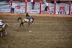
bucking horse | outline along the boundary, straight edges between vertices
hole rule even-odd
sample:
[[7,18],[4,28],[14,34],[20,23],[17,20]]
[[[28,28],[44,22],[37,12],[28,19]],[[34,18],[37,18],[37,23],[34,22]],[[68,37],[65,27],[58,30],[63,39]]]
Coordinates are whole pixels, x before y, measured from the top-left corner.
[[20,27],[25,25],[24,24],[24,23],[28,23],[28,28],[30,25],[31,24],[34,22],[34,18],[32,17],[30,20],[30,23],[29,20],[29,19],[24,18],[20,17],[18,17],[17,20],[18,22],[20,19]]

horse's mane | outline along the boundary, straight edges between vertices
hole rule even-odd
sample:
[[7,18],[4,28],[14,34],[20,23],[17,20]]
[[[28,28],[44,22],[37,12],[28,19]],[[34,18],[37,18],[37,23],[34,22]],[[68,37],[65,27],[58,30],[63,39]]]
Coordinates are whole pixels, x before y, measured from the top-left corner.
[[20,21],[18,20],[23,18],[19,17],[18,17],[17,21]]
[[16,20],[22,19],[22,20],[26,18],[18,17],[18,19]]

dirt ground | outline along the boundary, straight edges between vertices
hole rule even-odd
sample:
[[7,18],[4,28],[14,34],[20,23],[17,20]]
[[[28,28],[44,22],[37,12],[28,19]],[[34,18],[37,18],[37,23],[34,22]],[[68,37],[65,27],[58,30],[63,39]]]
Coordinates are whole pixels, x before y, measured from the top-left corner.
[[[9,25],[9,26],[6,31],[8,34],[6,35],[3,34],[2,38],[0,35],[0,48],[72,48],[72,18],[70,17],[64,17],[66,18],[60,17],[56,17],[42,16],[43,17],[39,16],[33,16],[35,20],[34,19],[34,23],[30,25],[30,27],[27,26],[27,24],[26,22],[23,28],[23,25],[20,29],[19,22],[18,23],[17,19],[19,16],[5,15],[0,15],[0,19],[2,19],[4,23],[8,23]],[[26,16],[22,16],[20,17],[24,17]]]

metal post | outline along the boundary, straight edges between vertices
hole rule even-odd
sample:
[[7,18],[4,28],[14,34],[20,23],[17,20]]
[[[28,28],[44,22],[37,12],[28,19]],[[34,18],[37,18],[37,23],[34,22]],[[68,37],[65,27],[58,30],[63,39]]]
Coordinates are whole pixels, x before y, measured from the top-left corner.
[[12,1],[14,0],[10,0],[10,12],[12,12]]
[[42,0],[40,0],[40,15],[41,13],[41,8]]
[[56,0],[54,0],[54,14],[56,14]]
[[69,0],[69,16],[70,14],[71,6],[71,2]]
[[27,0],[25,0],[25,13],[27,13]]

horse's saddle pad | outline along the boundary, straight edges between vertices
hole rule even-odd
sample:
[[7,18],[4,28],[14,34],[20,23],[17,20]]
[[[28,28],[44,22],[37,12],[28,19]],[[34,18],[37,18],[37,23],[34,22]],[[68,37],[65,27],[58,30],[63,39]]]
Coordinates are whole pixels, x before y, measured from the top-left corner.
[[29,20],[30,19],[26,19],[24,20],[28,22]]

